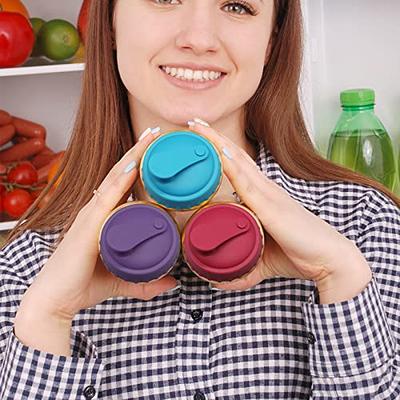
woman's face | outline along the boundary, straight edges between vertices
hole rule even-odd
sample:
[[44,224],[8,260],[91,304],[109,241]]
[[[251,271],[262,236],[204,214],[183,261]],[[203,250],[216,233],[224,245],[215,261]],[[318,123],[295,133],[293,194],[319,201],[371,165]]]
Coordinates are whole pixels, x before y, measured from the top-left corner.
[[[187,120],[197,116],[211,122],[239,113],[258,87],[268,52],[268,48],[273,18],[273,0],[117,0],[114,15],[114,26],[116,42],[118,67],[122,80],[128,91],[133,115],[142,113],[146,119],[159,123],[160,118],[177,125],[186,125]],[[186,77],[186,81],[169,75],[160,67],[171,67],[170,73],[174,74],[179,73],[179,66]],[[205,80],[207,74],[209,70],[208,77],[212,76],[214,72],[223,71],[222,76],[215,81]],[[192,78],[201,78],[202,82]]]

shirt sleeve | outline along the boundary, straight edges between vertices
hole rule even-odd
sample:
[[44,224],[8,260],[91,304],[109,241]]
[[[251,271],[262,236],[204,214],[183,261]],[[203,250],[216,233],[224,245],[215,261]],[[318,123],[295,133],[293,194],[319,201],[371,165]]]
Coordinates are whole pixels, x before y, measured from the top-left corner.
[[400,210],[391,200],[377,192],[369,201],[360,224],[360,231],[356,244],[370,265],[373,275],[372,279],[368,285],[361,293],[351,300],[333,304],[315,304],[315,292],[310,297],[309,302],[302,304],[303,315],[308,332],[310,372],[312,377],[312,398],[316,400],[337,399],[400,399],[400,358],[399,354],[400,334],[400,314],[399,310],[400,288]]
[[33,260],[30,254],[26,253],[24,258],[27,262],[23,269],[21,265],[10,267],[14,264],[6,256],[3,249],[0,254],[0,399],[4,400],[27,399],[31,400],[48,399],[94,399],[98,398],[101,377],[104,367],[97,353],[97,349],[85,334],[73,328],[71,332],[71,357],[52,354],[29,347],[22,343],[14,333],[13,321],[20,302],[20,298],[28,286],[27,282],[15,271],[24,270],[27,276],[33,271]]

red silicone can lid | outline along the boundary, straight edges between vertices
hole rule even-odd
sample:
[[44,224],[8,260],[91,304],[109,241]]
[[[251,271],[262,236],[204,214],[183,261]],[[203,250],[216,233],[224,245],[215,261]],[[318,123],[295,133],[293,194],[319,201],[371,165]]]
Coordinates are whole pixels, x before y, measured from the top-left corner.
[[184,258],[193,271],[206,280],[221,282],[233,280],[246,274],[255,266],[263,250],[264,238],[262,228],[256,216],[244,206],[233,203],[214,203],[202,208],[191,217],[185,226],[182,238],[182,248]]

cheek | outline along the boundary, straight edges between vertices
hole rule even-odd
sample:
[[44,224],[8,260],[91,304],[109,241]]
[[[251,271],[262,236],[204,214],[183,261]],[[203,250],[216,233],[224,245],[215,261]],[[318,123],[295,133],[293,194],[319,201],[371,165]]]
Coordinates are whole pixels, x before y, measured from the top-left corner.
[[241,62],[238,66],[238,78],[235,83],[238,87],[237,93],[241,93],[240,97],[242,102],[245,102],[251,98],[257,89],[259,85],[261,80],[264,67],[264,63],[265,59],[264,54],[265,49],[261,47],[257,48],[256,47],[252,47],[251,51],[246,52],[245,57],[241,61]]
[[138,10],[134,12],[126,7],[122,7],[118,9],[117,20],[116,38],[117,52],[116,54],[119,73],[126,88],[132,93],[144,78],[144,74],[148,73],[150,63],[152,59],[152,54],[156,54],[160,41],[157,36],[161,36],[160,32],[149,29],[149,23],[151,27],[151,19]]
[[151,49],[153,49],[151,35],[147,34],[143,35],[139,30],[135,29],[130,32],[126,32],[117,39],[117,62],[120,75],[125,87],[132,93],[133,89],[136,88],[139,83],[143,81],[145,74],[149,72],[149,67],[151,60]]
[[[231,33],[229,36],[229,49],[231,49],[232,58],[235,62],[240,83],[242,85],[242,89],[253,94],[258,86],[261,79],[265,61],[265,56],[268,44],[268,38],[265,37],[266,28],[263,24],[253,29],[243,30],[240,35]],[[260,38],[256,40],[255,38]]]

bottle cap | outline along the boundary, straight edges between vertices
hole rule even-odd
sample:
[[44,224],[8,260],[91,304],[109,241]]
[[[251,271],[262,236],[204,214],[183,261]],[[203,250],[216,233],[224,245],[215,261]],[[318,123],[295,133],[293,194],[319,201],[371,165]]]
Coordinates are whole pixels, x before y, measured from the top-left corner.
[[243,206],[235,203],[213,203],[202,208],[192,215],[184,227],[182,238],[182,252],[185,260],[194,273],[207,281],[216,282],[230,281],[242,277],[254,268],[262,253],[264,245],[264,238],[263,229],[257,218],[250,210]]
[[342,106],[358,106],[375,105],[375,94],[374,90],[366,88],[368,89],[351,89],[340,92],[340,100]]
[[222,180],[222,164],[217,150],[210,141],[196,133],[188,131],[174,131],[162,135],[152,142],[146,150],[142,158],[140,168],[140,176],[144,187],[148,194],[155,202],[168,209],[187,210],[200,207],[209,201],[219,188]]
[[169,272],[175,264],[180,254],[180,235],[177,225],[168,212],[157,205],[138,201],[126,203],[118,207],[108,216],[101,229],[99,244],[99,250],[101,258],[106,268],[112,273],[124,280],[134,282],[147,282],[158,279]]

